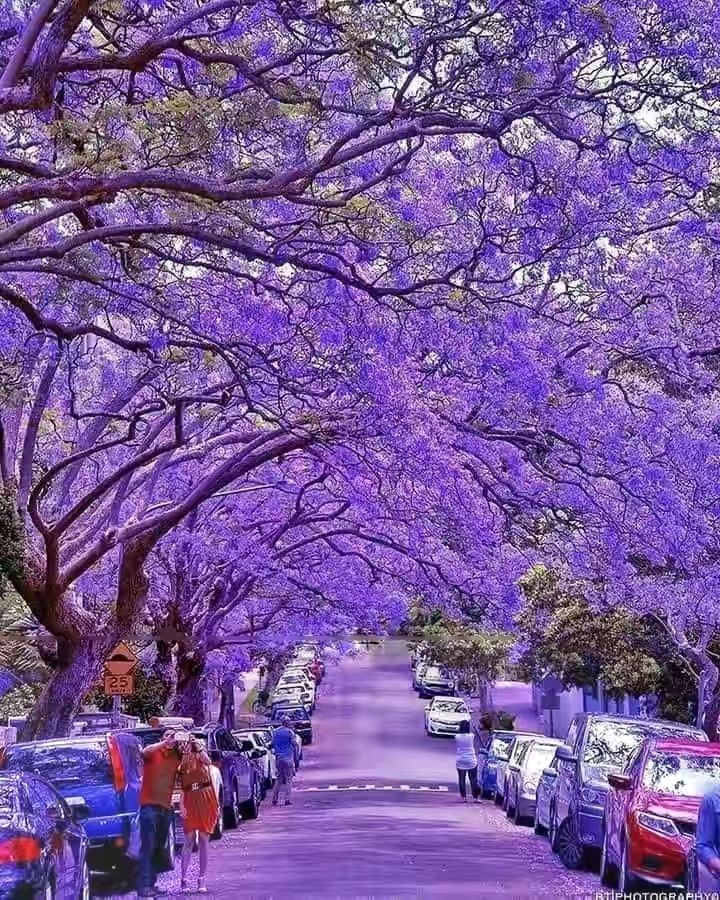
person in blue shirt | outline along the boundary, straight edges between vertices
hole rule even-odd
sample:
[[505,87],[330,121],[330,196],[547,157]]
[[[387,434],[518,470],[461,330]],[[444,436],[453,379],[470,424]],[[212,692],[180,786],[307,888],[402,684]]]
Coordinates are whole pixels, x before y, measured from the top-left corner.
[[281,789],[285,787],[285,805],[291,805],[291,790],[292,782],[295,772],[295,733],[291,727],[289,718],[285,717],[281,721],[281,726],[274,731],[272,741],[272,747],[277,759],[277,775],[272,798],[272,804],[277,805]]
[[703,798],[699,811],[696,841],[696,850],[699,861],[711,872],[717,877],[720,877],[720,785],[710,790]]

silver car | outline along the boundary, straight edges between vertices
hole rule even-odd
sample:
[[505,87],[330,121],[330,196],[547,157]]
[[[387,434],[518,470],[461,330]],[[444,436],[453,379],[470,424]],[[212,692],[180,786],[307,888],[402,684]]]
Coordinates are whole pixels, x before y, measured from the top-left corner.
[[517,757],[524,743],[530,740],[534,740],[542,736],[537,733],[531,733],[519,732],[513,736],[512,744],[507,748],[507,759],[498,758],[496,765],[496,783],[494,799],[495,804],[505,806],[504,799],[505,783],[507,770],[509,765],[517,761]]
[[551,808],[558,771],[558,761],[556,752],[552,759],[540,774],[537,788],[534,821],[534,830],[537,835],[547,835],[550,827]]
[[535,818],[536,796],[539,782],[543,771],[553,760],[557,748],[562,742],[556,739],[544,737],[522,743],[515,762],[508,764],[505,779],[505,807],[507,816],[519,825],[527,820]]

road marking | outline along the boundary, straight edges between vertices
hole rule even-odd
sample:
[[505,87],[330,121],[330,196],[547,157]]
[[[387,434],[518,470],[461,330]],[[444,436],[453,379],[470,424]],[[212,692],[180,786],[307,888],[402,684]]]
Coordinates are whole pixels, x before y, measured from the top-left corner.
[[299,787],[293,789],[298,792],[326,792],[349,791],[392,791],[413,792],[436,793],[447,793],[451,789],[446,785],[412,785],[408,784],[392,785],[377,785],[373,784],[357,785],[334,785]]

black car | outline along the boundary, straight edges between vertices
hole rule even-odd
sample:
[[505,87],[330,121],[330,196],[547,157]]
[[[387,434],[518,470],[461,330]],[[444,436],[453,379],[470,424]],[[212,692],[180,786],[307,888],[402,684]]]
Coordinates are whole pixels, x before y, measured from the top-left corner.
[[88,840],[81,822],[88,811],[82,804],[72,809],[51,785],[30,773],[2,772],[0,776],[0,897],[15,900],[26,898],[86,899],[90,897],[90,879],[87,858]]
[[[262,796],[262,784],[256,767],[248,760],[230,731],[224,727],[216,724],[210,724],[196,728],[189,729],[191,734],[204,742],[211,758],[222,774],[223,792],[222,800],[224,827],[233,828],[238,826],[240,819],[253,819],[257,817]],[[131,732],[139,737],[143,746],[148,746],[161,740],[168,726],[157,728],[139,728]]]
[[113,735],[90,735],[12,744],[3,749],[0,759],[0,770],[33,773],[52,785],[69,804],[88,807],[84,828],[89,838],[88,863],[93,872],[124,874],[128,866],[127,849],[133,820],[138,811],[141,775],[139,742],[129,732],[118,732]]
[[277,703],[272,706],[271,713],[271,721],[278,724],[282,719],[287,718],[289,719],[293,728],[300,737],[303,744],[311,745],[313,738],[313,733],[311,716],[309,710],[304,706],[300,704],[284,703]]

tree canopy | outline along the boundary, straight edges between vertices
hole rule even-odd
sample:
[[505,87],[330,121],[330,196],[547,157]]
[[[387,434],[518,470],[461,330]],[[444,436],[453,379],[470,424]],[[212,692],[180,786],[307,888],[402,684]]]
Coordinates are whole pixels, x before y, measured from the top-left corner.
[[28,735],[63,732],[114,642],[153,622],[187,630],[203,663],[248,642],[288,643],[299,636],[402,621],[409,599],[428,595],[455,616],[482,615],[493,628],[508,628],[519,605],[519,578],[539,561],[584,584],[592,608],[620,607],[662,615],[675,642],[698,656],[708,699],[717,694],[718,672],[706,650],[717,626],[717,372],[718,52],[713,5],[668,0],[632,9],[620,2],[419,0],[415,3],[306,0],[5,0],[0,6],[0,568],[37,620],[58,642],[57,666],[28,724]]

